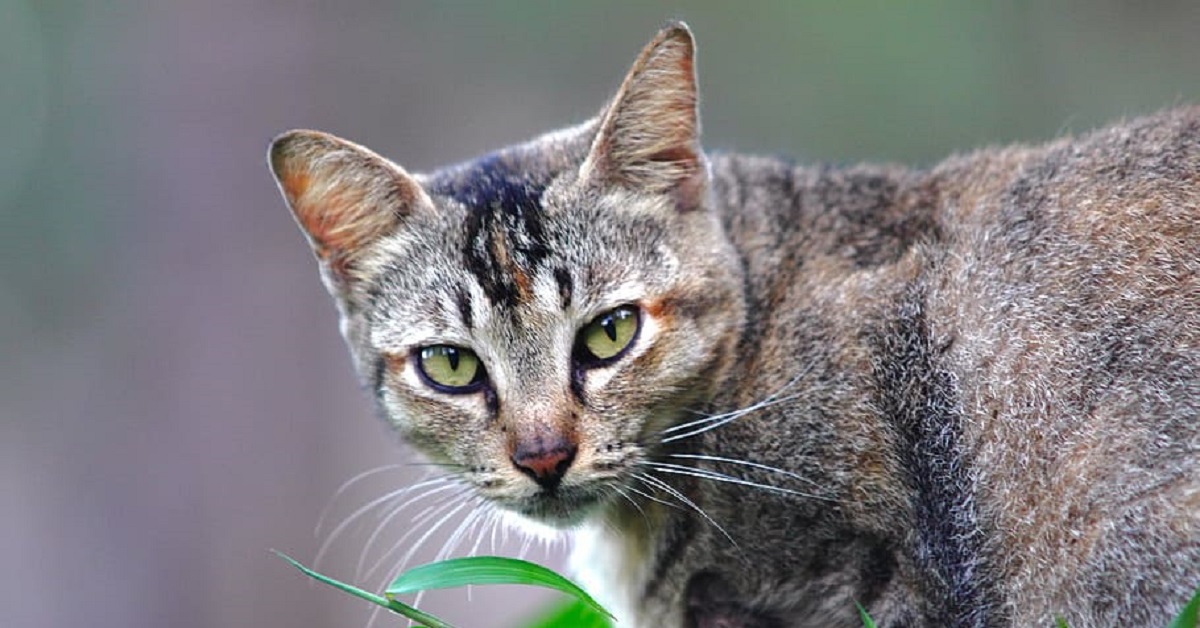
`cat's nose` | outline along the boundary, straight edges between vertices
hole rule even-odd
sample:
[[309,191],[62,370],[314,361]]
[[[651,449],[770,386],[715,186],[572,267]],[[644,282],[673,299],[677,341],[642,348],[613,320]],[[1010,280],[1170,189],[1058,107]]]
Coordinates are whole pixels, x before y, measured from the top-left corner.
[[556,488],[573,461],[577,450],[576,444],[564,438],[545,439],[540,437],[517,442],[511,458],[516,468],[533,479],[540,485],[549,490]]

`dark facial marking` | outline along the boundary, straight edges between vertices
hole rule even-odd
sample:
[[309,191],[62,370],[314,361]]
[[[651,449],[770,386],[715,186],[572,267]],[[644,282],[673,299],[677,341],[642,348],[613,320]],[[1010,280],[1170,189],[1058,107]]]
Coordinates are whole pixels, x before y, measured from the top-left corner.
[[570,306],[573,298],[573,282],[571,276],[568,271],[564,268],[559,267],[554,270],[554,276],[559,292],[561,306],[564,310]]
[[433,179],[431,190],[436,194],[452,198],[471,209],[465,224],[466,242],[463,252],[467,269],[476,277],[488,298],[494,304],[510,308],[530,295],[530,278],[549,254],[541,198],[545,188],[545,176],[522,170],[519,161],[498,152],[449,171]]
[[461,284],[456,288],[455,295],[456,305],[461,318],[465,326],[469,329],[473,329],[473,317],[471,311],[470,302],[467,290]]

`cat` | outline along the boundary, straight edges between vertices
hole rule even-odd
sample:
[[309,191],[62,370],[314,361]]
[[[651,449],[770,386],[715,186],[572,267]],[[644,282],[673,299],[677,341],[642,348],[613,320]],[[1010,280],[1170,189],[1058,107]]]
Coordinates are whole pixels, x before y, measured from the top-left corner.
[[775,158],[705,153],[700,146],[694,37],[683,23],[672,23],[651,40],[598,118],[431,174],[412,174],[360,145],[317,131],[295,130],[275,138],[267,158],[282,194],[315,253],[358,371],[390,424],[433,462],[446,466],[487,505],[574,535],[578,577],[628,626],[744,627],[861,626],[858,603],[882,626],[1046,626],[1061,616],[1073,626],[1165,626],[1200,582],[1200,108],[1182,108],[1044,145],[997,148],[956,156],[928,169],[877,166],[803,167]]

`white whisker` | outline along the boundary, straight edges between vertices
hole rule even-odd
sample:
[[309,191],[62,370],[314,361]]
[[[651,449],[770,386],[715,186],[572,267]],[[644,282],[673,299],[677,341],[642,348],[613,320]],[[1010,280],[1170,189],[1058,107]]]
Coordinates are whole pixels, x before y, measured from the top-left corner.
[[763,484],[720,473],[715,471],[665,463],[658,463],[650,462],[645,464],[665,473],[689,476],[757,488],[764,490],[826,501],[834,501],[828,498],[770,485]]
[[469,556],[476,556],[481,543],[487,534],[489,527],[496,525],[496,519],[498,515],[495,511],[494,507],[485,502],[481,506],[484,513],[484,518],[475,539],[475,541],[468,553]]
[[800,475],[793,472],[763,464],[749,461],[718,456],[705,455],[699,454],[669,454],[668,456],[673,458],[692,459],[726,463],[745,466],[783,475],[793,478],[811,485],[816,488],[820,488],[819,484],[811,479]]
[[533,537],[527,534],[522,537],[522,543],[518,552],[518,559],[525,560],[527,554],[530,549],[531,543]]
[[668,443],[700,434],[721,427],[742,417],[770,406],[787,402],[802,396],[802,393],[796,393],[781,398],[762,401],[754,405],[736,411],[691,422],[693,424],[700,424],[707,423],[707,425],[701,425],[683,433],[661,439],[661,443]]
[[646,519],[648,524],[648,519],[644,509],[630,496],[631,495],[619,486],[612,486],[613,490],[621,497],[635,508],[639,512],[643,519]]
[[403,462],[394,464],[382,465],[359,473],[341,484],[330,498],[328,502],[319,515],[314,531],[314,536],[319,537],[325,521],[340,495],[358,482],[368,477],[384,472],[398,469],[404,467]]
[[[456,528],[443,544],[442,548],[435,554],[434,561],[440,561],[449,558],[453,553],[456,547],[461,543],[463,536],[466,532],[480,517],[481,511],[477,509],[471,511]],[[474,496],[468,503],[477,502],[479,498]]]
[[[423,534],[417,539],[402,557],[399,564],[401,568],[405,567],[429,538],[458,512],[469,505],[470,501],[464,498],[462,499],[457,499],[458,505],[454,507],[444,514]],[[372,574],[376,572],[382,563],[378,561],[367,574],[367,578],[370,578]],[[403,538],[398,544],[403,544]],[[456,502],[449,502],[452,504]]]
[[662,439],[661,443],[666,443],[697,435],[718,428],[746,415],[770,406],[793,400],[802,396],[802,392],[780,398],[783,393],[796,384],[813,369],[815,361],[810,363],[781,387],[761,400],[746,407],[728,412],[710,416],[676,425],[661,431],[660,436],[677,432],[686,432]]
[[727,531],[714,520],[702,509],[691,500],[679,491],[672,487],[664,481],[647,473],[639,473],[633,475],[638,479],[667,493],[673,497],[681,501],[700,515],[713,526],[740,552],[740,547],[734,539],[729,535]]
[[[393,499],[400,497],[420,485],[416,485],[412,487],[407,487],[390,492],[369,502],[355,511],[332,530],[326,540],[321,544],[314,560],[314,566],[319,566],[326,552],[346,528],[350,526],[365,513]],[[446,481],[440,478],[431,482]]]
[[674,509],[681,509],[680,505],[668,502],[636,488],[632,486],[625,486],[626,489],[638,495],[667,507]]
[[355,570],[356,578],[360,577],[368,555],[378,538],[392,520],[409,506],[421,500],[457,487],[454,483],[447,482],[439,486],[435,486],[414,496],[410,497],[403,502],[391,509],[389,513],[380,521],[375,530],[369,537],[360,553]]
[[441,516],[437,523],[427,530],[398,564],[398,568],[403,568],[411,556],[429,536],[435,531],[452,515],[466,505],[466,490],[452,495],[446,501],[427,508],[421,514],[421,520],[413,519],[413,526],[402,535],[365,573],[364,578],[369,579],[401,549],[409,538],[421,531],[421,525],[426,521],[436,516]]

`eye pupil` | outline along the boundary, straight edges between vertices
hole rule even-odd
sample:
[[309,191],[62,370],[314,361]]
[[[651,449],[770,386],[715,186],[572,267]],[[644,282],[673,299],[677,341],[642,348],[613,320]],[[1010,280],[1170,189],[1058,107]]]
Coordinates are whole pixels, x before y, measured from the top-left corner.
[[617,340],[617,329],[615,321],[613,320],[613,316],[609,315],[602,320],[601,325],[609,339],[614,342]]
[[457,371],[459,367],[459,359],[460,361],[459,353],[456,348],[446,346],[445,353],[451,369]]

